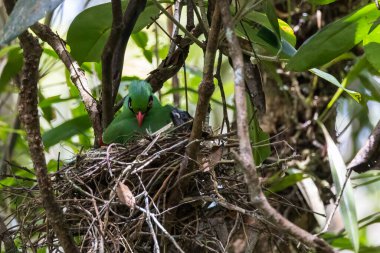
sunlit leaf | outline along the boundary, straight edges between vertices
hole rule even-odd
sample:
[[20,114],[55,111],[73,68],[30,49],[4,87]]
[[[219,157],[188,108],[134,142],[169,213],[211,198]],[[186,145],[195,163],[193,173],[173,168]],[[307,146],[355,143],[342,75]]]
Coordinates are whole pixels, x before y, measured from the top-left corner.
[[276,11],[273,4],[273,0],[267,0],[266,3],[266,15],[269,21],[274,32],[279,40],[281,40],[280,28],[277,16]]
[[364,37],[368,34],[373,24],[380,16],[380,11],[376,8],[375,4],[370,4],[362,8],[341,19],[326,26],[302,44],[297,53],[292,57],[288,63],[287,68],[294,71],[304,71],[327,63],[343,53],[349,50],[357,44],[362,41]]
[[57,7],[64,0],[18,0],[15,5],[6,24],[5,25],[0,37],[0,45],[8,43],[30,27],[32,25],[45,16],[49,12]]
[[380,71],[380,59],[379,55],[380,49],[380,26],[378,26],[366,36],[363,41],[365,55],[367,59],[377,71]]
[[[266,14],[254,11],[252,11],[245,16],[237,25],[237,33],[242,36],[252,41],[254,49],[257,46],[263,47],[269,54],[277,55],[280,49],[285,56],[287,58],[292,55],[291,52],[284,52],[284,48],[290,48],[286,45],[289,44],[292,48],[296,43],[296,38],[292,29],[287,23],[279,19],[276,19],[280,29],[280,36],[278,36],[278,32],[273,27],[272,23],[275,23],[274,16],[269,20]],[[281,57],[285,57],[284,56],[280,54]],[[276,14],[271,14],[273,16]]]
[[[72,55],[79,63],[88,62],[96,62],[100,60],[103,48],[110,34],[112,21],[112,14],[111,3],[105,3],[88,8],[82,12],[74,19],[69,28],[67,38],[67,42],[70,46]],[[149,24],[153,22],[151,18],[157,15],[159,12],[158,8],[150,2],[148,2],[144,10],[139,17],[133,30],[133,34],[141,30]],[[127,5],[128,1],[121,1],[124,9]]]
[[[359,249],[359,238],[358,223],[357,218],[355,201],[352,187],[351,182],[348,178],[348,180],[345,187],[339,207],[342,216],[346,231],[353,247],[356,253]],[[326,140],[328,156],[329,160],[331,173],[333,178],[335,188],[337,193],[341,192],[343,186],[346,179],[347,168],[338,148],[332,139],[330,135],[325,127],[322,123],[318,122],[318,123],[323,131]]]
[[335,77],[328,73],[318,69],[314,68],[309,70],[311,72],[334,85],[342,89],[350,95],[353,99],[359,103],[361,102],[361,94],[358,92],[350,90],[344,87]]

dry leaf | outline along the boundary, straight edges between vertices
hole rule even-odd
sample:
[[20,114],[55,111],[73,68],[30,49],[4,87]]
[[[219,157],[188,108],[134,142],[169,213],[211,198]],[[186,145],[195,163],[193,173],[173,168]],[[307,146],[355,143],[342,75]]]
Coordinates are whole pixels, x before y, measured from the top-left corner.
[[116,192],[118,197],[121,202],[131,208],[134,208],[135,204],[135,198],[133,194],[127,185],[123,184],[124,183],[119,182],[118,187],[117,185]]
[[200,158],[202,166],[201,169],[203,172],[207,172],[213,169],[220,161],[222,157],[223,151],[223,147],[221,146],[215,146],[211,148],[211,153]]

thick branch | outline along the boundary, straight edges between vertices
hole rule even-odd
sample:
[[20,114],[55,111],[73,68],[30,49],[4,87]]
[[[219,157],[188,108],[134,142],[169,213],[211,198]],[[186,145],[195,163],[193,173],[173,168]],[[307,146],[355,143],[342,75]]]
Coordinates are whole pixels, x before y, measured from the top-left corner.
[[373,130],[367,141],[364,146],[360,149],[348,166],[348,169],[354,170],[355,172],[362,173],[372,169],[380,170],[380,160],[379,162],[380,156],[380,120]]
[[210,101],[212,95],[214,91],[215,87],[213,79],[214,77],[214,65],[216,56],[216,52],[218,47],[218,37],[221,26],[221,21],[220,12],[218,7],[215,7],[214,13],[208,38],[205,55],[204,62],[203,75],[203,79],[199,87],[198,91],[199,95],[195,114],[193,122],[192,133],[191,131],[190,142],[193,143],[189,145],[186,151],[190,159],[195,159],[196,155],[196,152],[199,148],[199,142],[192,142],[192,141],[200,138],[202,133],[202,128],[204,124]]
[[21,46],[24,53],[24,65],[22,71],[22,75],[20,91],[20,95],[19,110],[20,120],[24,126],[27,135],[27,139],[30,153],[36,173],[37,180],[40,191],[43,206],[46,212],[46,215],[55,232],[60,243],[65,252],[79,252],[66,224],[62,210],[56,201],[48,174],[40,130],[40,125],[37,105],[38,97],[37,85],[38,81],[38,69],[40,58],[42,53],[42,49],[38,43],[38,40],[32,36],[29,32],[25,32],[19,36]]
[[98,104],[95,98],[91,95],[91,91],[89,88],[87,80],[83,71],[80,67],[78,63],[74,60],[68,52],[65,47],[64,41],[47,26],[37,23],[31,27],[34,33],[40,38],[44,41],[48,43],[58,55],[70,73],[70,76],[72,81],[79,91],[81,97],[91,121],[94,131],[96,143],[97,145],[101,137],[102,133],[102,129],[99,110],[98,109]]
[[254,162],[253,158],[248,129],[247,111],[247,107],[245,95],[244,68],[244,63],[242,51],[238,39],[234,32],[234,28],[229,8],[229,0],[222,0],[218,2],[220,7],[226,36],[229,46],[229,54],[233,62],[234,72],[235,94],[235,98],[237,113],[237,129],[239,140],[239,155],[236,154],[236,157],[244,169],[246,181],[250,195],[251,201],[258,209],[262,211],[265,216],[279,228],[293,236],[309,247],[313,247],[322,252],[333,252],[333,249],[324,241],[312,235],[306,231],[298,227],[282,216],[271,206],[263,193],[261,189],[260,182]]
[[[215,56],[218,45],[218,36],[220,29],[220,13],[219,10],[214,12],[212,26],[209,33],[204,62],[203,79],[199,89],[199,96],[190,140],[194,140],[201,137],[203,123],[205,119],[211,96],[214,90],[213,75]],[[186,158],[182,161],[179,172],[177,176],[178,180],[186,173],[193,168],[194,162],[188,163],[189,160],[194,160],[199,143],[194,141],[186,150]],[[182,197],[183,193],[187,188],[189,184],[189,177],[180,183],[170,194],[168,201],[168,206],[171,207],[175,206]],[[169,211],[166,216],[166,220],[169,231],[174,222],[175,213]]]
[[113,82],[112,80],[113,88],[113,96],[112,103],[113,105],[119,88],[124,62],[124,57],[126,49],[129,39],[137,20],[139,16],[145,8],[147,0],[130,0],[126,10],[123,17],[123,26],[119,40],[114,49],[112,60],[112,74]]
[[113,97],[117,94],[116,90],[114,95],[113,90],[112,60],[114,55],[114,51],[119,41],[121,32],[123,28],[122,11],[122,6],[120,0],[112,0],[112,14],[113,18],[111,32],[107,42],[103,50],[102,57],[102,126],[104,130],[112,120],[114,115],[113,110]]
[[[178,42],[178,46],[176,50],[172,54],[168,54],[168,55],[160,64],[156,69],[152,71],[146,79],[146,81],[150,83],[152,87],[154,92],[159,91],[162,87],[164,82],[171,78],[173,76],[180,70],[184,63],[187,57],[189,50],[190,45],[194,43],[192,39],[185,37]],[[191,33],[194,37],[198,37],[202,34],[202,30],[200,25],[197,25]]]

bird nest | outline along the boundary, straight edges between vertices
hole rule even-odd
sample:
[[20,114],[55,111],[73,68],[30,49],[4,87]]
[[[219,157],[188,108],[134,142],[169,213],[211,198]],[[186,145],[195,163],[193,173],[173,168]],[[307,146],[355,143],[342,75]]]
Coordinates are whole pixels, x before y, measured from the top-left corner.
[[[242,172],[232,158],[230,149],[237,144],[236,139],[231,141],[233,133],[206,137],[201,141],[195,168],[179,178],[178,173],[185,158],[185,150],[188,145],[189,133],[177,129],[144,138],[126,145],[114,144],[77,155],[75,159],[53,174],[52,185],[58,202],[63,209],[67,224],[82,252],[157,252],[164,249],[168,252],[223,252],[227,251],[238,252],[239,247],[253,249],[265,233],[272,238],[286,238],[277,229],[265,220],[250,203]],[[18,221],[16,226],[10,230],[25,250],[35,251],[44,246],[51,252],[60,252],[59,244],[46,218],[36,186],[29,188],[20,188],[9,190],[10,195],[24,198],[17,208],[16,216]],[[179,190],[183,181],[187,182],[186,193],[182,192],[177,199],[173,193]]]

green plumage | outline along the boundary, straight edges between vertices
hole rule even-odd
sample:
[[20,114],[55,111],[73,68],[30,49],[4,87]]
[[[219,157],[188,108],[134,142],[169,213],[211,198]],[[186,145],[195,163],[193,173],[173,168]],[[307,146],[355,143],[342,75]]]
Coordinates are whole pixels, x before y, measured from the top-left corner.
[[[145,81],[133,81],[130,85],[128,91],[128,95],[125,99],[122,112],[115,117],[115,118],[103,133],[103,142],[107,144],[114,143],[121,143],[123,144],[136,138],[140,134],[145,134],[147,131],[154,132],[160,129],[171,122],[170,114],[173,109],[170,105],[162,106],[156,96],[154,96],[150,84]],[[136,116],[140,111],[144,116],[141,126],[139,126]]]

